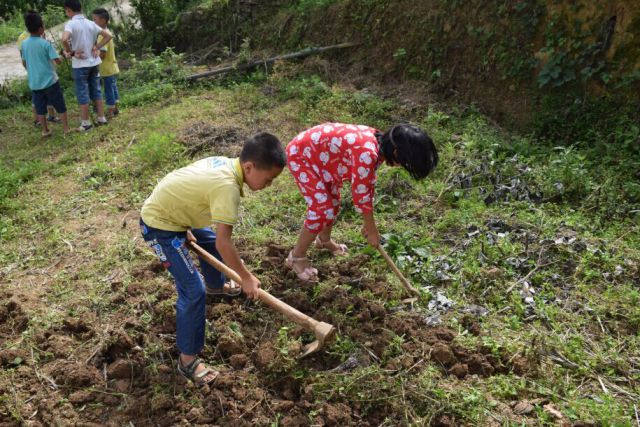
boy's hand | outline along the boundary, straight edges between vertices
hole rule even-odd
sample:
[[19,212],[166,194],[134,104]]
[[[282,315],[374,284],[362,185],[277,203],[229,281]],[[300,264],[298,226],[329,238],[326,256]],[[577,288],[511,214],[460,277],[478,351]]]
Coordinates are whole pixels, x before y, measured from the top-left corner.
[[197,239],[195,237],[192,233],[191,230],[187,230],[186,235],[188,243],[189,242],[197,243]]
[[95,46],[93,46],[92,51],[92,52],[93,57],[97,57],[96,58],[100,56],[100,50]]
[[380,235],[375,225],[369,226],[365,224],[362,228],[362,233],[372,247],[377,248],[380,243]]
[[249,276],[242,278],[242,282],[241,286],[243,291],[249,299],[253,299],[257,297],[258,293],[258,289],[261,283],[253,274],[249,274]]

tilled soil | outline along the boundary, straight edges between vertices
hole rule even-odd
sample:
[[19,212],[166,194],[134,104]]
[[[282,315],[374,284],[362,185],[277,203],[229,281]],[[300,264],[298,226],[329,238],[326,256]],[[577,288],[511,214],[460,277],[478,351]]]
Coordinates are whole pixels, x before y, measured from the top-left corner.
[[[325,277],[346,286],[322,286],[318,290],[299,284],[282,263],[288,248],[271,244],[262,255],[258,272],[274,295],[318,320],[333,323],[341,337],[348,338],[359,346],[346,361],[335,351],[323,351],[297,362],[302,345],[315,339],[311,333],[287,322],[258,304],[239,299],[229,302],[218,302],[207,305],[208,332],[207,344],[202,357],[219,370],[220,374],[213,384],[198,388],[175,373],[175,293],[172,280],[158,263],[151,262],[131,270],[132,281],[127,287],[120,278],[112,281],[108,315],[69,316],[60,323],[29,338],[30,345],[21,345],[17,338],[28,328],[29,318],[19,301],[6,291],[2,296],[0,332],[4,340],[18,343],[15,347],[0,351],[0,362],[4,368],[14,368],[12,379],[15,393],[27,402],[21,406],[21,416],[31,425],[69,424],[98,425],[223,425],[267,425],[279,416],[282,426],[325,425],[380,425],[389,415],[390,408],[383,403],[370,405],[355,404],[344,398],[321,399],[314,385],[316,376],[336,375],[356,369],[377,366],[391,373],[413,372],[417,374],[428,366],[437,367],[444,376],[461,379],[505,373],[532,376],[537,374],[537,364],[524,358],[506,354],[496,355],[488,348],[465,349],[455,343],[456,331],[445,327],[428,327],[422,314],[408,310],[389,312],[382,303],[392,291],[382,280],[366,279],[358,265],[364,260],[356,257],[336,263],[334,271],[324,272]],[[482,334],[481,325],[469,318],[467,328]],[[287,340],[283,341],[278,331],[286,324]],[[433,421],[446,426],[446,416]],[[362,290],[375,298],[360,297]],[[403,338],[398,346],[393,339],[399,336]]]

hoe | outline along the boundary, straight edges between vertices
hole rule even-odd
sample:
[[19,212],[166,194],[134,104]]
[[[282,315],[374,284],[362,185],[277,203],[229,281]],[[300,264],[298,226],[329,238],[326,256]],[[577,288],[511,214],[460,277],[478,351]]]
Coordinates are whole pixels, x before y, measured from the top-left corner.
[[[282,314],[294,322],[314,332],[316,340],[309,344],[303,347],[303,351],[299,358],[305,357],[318,351],[328,344],[334,339],[336,331],[333,325],[324,322],[320,322],[306,315],[273,296],[262,289],[258,289],[258,299],[274,310]],[[191,248],[203,259],[226,276],[239,284],[243,283],[240,276],[233,270],[227,266],[194,242],[189,242]]]

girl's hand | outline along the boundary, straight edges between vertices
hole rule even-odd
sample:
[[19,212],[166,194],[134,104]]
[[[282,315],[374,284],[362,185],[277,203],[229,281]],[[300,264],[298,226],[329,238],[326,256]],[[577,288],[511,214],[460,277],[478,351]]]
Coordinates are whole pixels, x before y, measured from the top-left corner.
[[371,226],[368,226],[365,224],[362,229],[362,233],[372,247],[377,248],[380,243],[380,235],[375,225]]
[[242,278],[242,282],[241,286],[243,291],[248,298],[252,299],[256,298],[258,294],[258,290],[261,284],[261,283],[252,273],[248,276]]

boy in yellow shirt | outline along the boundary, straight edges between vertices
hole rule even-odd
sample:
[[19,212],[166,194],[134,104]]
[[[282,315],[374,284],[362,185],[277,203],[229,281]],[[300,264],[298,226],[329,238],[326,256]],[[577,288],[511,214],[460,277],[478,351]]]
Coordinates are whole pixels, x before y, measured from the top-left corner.
[[[243,195],[244,184],[254,191],[266,188],[282,171],[286,163],[284,148],[276,137],[267,133],[259,133],[245,142],[239,158],[209,157],[172,172],[160,181],[142,207],[140,224],[143,238],[175,279],[178,296],[176,307],[176,342],[180,355],[177,368],[180,373],[198,384],[205,384],[214,380],[218,373],[206,366],[197,356],[204,346],[205,328],[205,302],[207,293],[232,296],[238,294],[230,284],[225,285],[223,275],[200,259],[200,263],[204,279],[204,283],[191,258],[186,241],[195,238],[200,246],[224,262],[242,277],[242,290],[250,299],[256,296],[260,282],[243,264],[231,238],[233,227],[237,221],[240,199]],[[215,224],[215,233],[211,228]]]
[[[112,39],[100,49],[100,55],[102,62],[99,66],[99,70],[104,88],[104,93],[108,116],[112,117],[119,114],[118,104],[119,98],[119,94],[117,84],[117,77],[119,70],[115,54],[114,40]],[[97,8],[92,13],[94,22],[103,29],[107,29],[110,18],[108,11],[103,8]],[[98,36],[97,42],[100,43],[102,40],[102,36]]]

